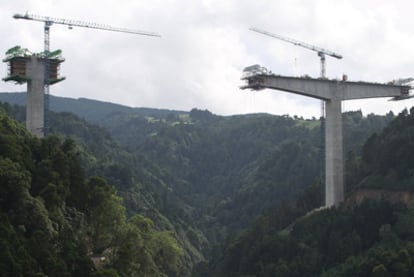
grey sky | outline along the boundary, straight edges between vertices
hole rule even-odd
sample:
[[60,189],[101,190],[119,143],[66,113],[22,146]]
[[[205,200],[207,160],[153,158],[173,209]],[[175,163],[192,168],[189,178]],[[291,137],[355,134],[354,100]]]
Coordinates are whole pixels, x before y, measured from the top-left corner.
[[[340,78],[344,72],[350,80],[384,82],[403,77],[414,76],[414,33],[412,22],[413,2],[409,0],[386,1],[382,0],[251,0],[106,0],[0,0],[1,7],[0,12],[0,51],[4,57],[5,50],[19,44],[34,52],[43,51],[43,23],[12,19],[13,14],[27,12],[40,15],[86,21],[161,33],[162,39],[81,28],[71,30],[61,25],[52,25],[51,30],[51,49],[62,49],[66,61],[62,64],[61,73],[68,79],[51,87],[51,95],[77,98],[83,97],[113,102],[136,107],[147,107],[188,110],[194,107],[225,115],[258,112],[297,115],[307,117],[320,115],[320,101],[276,91],[247,92],[239,90],[241,72],[245,66],[258,63],[280,75],[302,75],[319,76],[320,66],[316,53],[248,30],[252,26],[328,49],[345,56],[341,61],[327,57],[327,77]],[[344,110],[362,109],[365,114],[372,112],[382,114],[390,110],[398,112],[404,108],[413,106],[414,100],[391,102],[386,99],[345,101]],[[0,81],[0,91],[23,91],[26,87]],[[6,64],[0,67],[0,76],[6,76]]]

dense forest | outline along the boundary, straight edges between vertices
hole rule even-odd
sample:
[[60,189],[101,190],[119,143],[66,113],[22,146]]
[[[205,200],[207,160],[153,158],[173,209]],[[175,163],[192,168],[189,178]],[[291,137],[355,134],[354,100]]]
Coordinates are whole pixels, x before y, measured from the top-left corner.
[[[52,276],[321,276],[364,276],[378,265],[377,273],[410,274],[410,268],[399,272],[395,266],[401,251],[412,257],[412,249],[407,242],[411,235],[405,229],[411,221],[410,210],[402,206],[385,202],[368,202],[361,205],[321,211],[304,216],[323,203],[323,190],[320,183],[321,165],[321,133],[319,121],[293,117],[262,114],[219,116],[197,109],[187,112],[125,107],[86,99],[72,100],[52,98],[51,135],[41,141],[30,136],[21,125],[25,116],[24,107],[1,103],[2,114],[0,158],[17,172],[26,172],[24,191],[17,194],[26,199],[19,203],[36,202],[52,233],[33,238],[33,231],[28,232],[28,210],[14,215],[16,209],[24,206],[6,198],[2,218],[5,234],[2,241],[9,250],[8,259],[13,261],[21,277],[27,273]],[[362,116],[361,112],[344,113],[345,154],[347,158],[347,191],[351,193],[361,188],[381,188],[410,189],[413,167],[410,154],[412,116],[407,111],[395,117],[391,112],[385,116]],[[46,265],[40,263],[41,254],[32,252],[30,245],[34,241],[45,247]],[[1,176],[1,189],[8,193],[16,179]],[[382,249],[391,258],[376,264]],[[7,95],[11,100],[21,101],[21,94]],[[48,262],[59,264],[59,275]],[[10,272],[10,262],[4,262],[4,272]],[[24,249],[26,255],[17,254],[16,249]],[[48,228],[38,226],[43,233]]]
[[[222,254],[199,270],[199,276],[414,276],[414,206],[408,207],[402,202],[393,203],[385,196],[381,201],[367,200],[358,205],[343,205],[337,208],[326,209],[304,215],[309,211],[312,205],[303,207],[303,203],[311,203],[314,208],[318,206],[311,187],[298,197],[296,203],[285,204],[268,211],[257,219],[250,227],[238,236],[228,241]],[[414,134],[414,108],[409,113],[406,109],[380,133],[372,135],[364,145],[360,157],[353,156],[347,161],[354,166],[348,168],[347,176],[351,176],[350,184],[354,190],[361,188],[378,188],[391,191],[402,190],[408,193],[413,191],[414,161],[411,154],[414,150],[413,138]]]
[[171,232],[155,230],[152,220],[138,214],[127,218],[122,200],[116,193],[116,189],[108,184],[106,180],[100,177],[86,177],[80,162],[82,151],[72,139],[64,139],[53,135],[41,140],[34,138],[21,126],[0,110],[0,219],[1,247],[0,276],[163,276],[172,275],[181,276],[180,258],[183,252]]

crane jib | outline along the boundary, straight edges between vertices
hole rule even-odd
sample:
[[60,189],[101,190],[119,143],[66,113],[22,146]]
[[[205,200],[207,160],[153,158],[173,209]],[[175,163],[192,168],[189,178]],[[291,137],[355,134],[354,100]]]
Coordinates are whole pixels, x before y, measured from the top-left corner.
[[301,41],[271,33],[267,31],[262,30],[252,27],[253,28],[249,28],[249,30],[269,36],[283,41],[288,42],[294,45],[303,47],[313,51],[317,52],[319,56],[323,55],[327,55],[338,59],[343,59],[342,55],[340,55],[331,51],[312,45],[309,44]]
[[88,28],[103,30],[126,33],[142,35],[149,36],[157,37],[161,37],[161,35],[157,33],[138,30],[129,29],[125,28],[115,27],[107,25],[81,21],[77,20],[72,20],[56,18],[29,14],[23,14],[25,15],[19,14],[15,14],[12,18],[18,19],[22,19],[38,21],[43,22],[48,25],[56,24],[67,25],[70,29],[74,26]]

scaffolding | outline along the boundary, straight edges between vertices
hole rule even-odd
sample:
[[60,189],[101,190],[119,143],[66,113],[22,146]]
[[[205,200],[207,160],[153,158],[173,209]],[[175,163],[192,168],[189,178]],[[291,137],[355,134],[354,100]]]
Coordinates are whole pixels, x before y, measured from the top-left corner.
[[28,67],[29,61],[34,57],[41,63],[45,64],[46,58],[49,65],[49,73],[48,84],[54,84],[63,80],[66,78],[60,76],[60,64],[65,61],[61,56],[61,50],[57,50],[49,53],[49,55],[45,55],[43,52],[39,53],[32,53],[26,49],[19,46],[15,46],[6,52],[6,58],[2,61],[7,63],[7,76],[2,80],[7,81],[13,81],[17,84],[23,84],[30,81],[32,78],[28,71]]
[[48,115],[49,113],[49,93],[45,88],[66,78],[60,76],[60,65],[64,60],[61,56],[61,50],[57,50],[52,52],[46,51],[39,53],[32,53],[26,49],[19,46],[15,46],[6,52],[6,57],[3,61],[7,63],[7,76],[2,80],[7,81],[13,81],[18,84],[27,84],[26,122],[26,127],[30,132],[38,137],[42,137],[46,134],[49,127]]

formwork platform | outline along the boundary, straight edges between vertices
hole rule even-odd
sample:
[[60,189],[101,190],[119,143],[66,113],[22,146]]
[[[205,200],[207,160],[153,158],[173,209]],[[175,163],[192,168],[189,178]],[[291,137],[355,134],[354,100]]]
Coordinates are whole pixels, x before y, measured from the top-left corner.
[[7,81],[13,81],[18,84],[27,84],[26,122],[27,129],[34,135],[40,138],[43,137],[48,126],[47,116],[49,108],[49,99],[48,86],[66,79],[59,76],[60,65],[64,60],[60,55],[62,51],[58,50],[46,53],[45,52],[34,54],[26,49],[19,46],[15,46],[6,52],[6,58],[2,61],[7,63],[7,76],[2,80]]
[[[45,64],[45,58],[37,55],[33,55],[29,56],[15,56],[2,61],[7,62],[8,68],[7,76],[2,80],[7,81],[13,81],[18,84],[23,84],[29,81],[33,78],[30,73],[28,69],[31,65],[33,59],[36,59],[39,64]],[[49,64],[49,77],[48,84],[54,84],[61,81],[65,79],[65,77],[60,77],[60,64],[65,60],[62,58],[48,58],[47,61]]]

